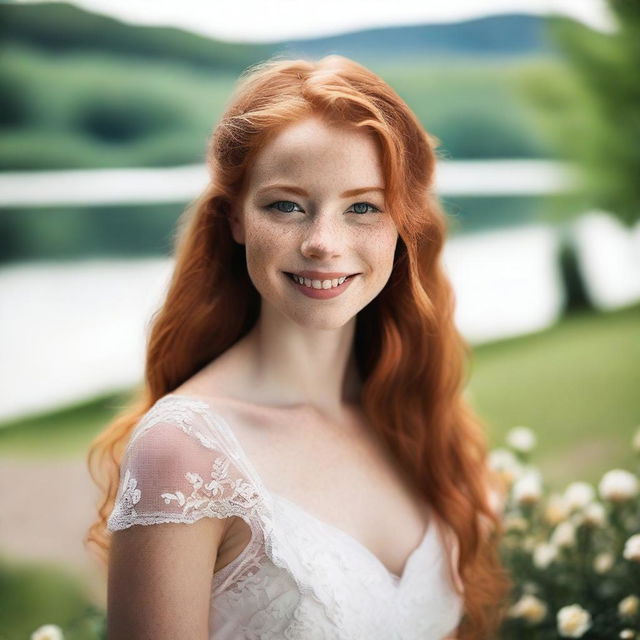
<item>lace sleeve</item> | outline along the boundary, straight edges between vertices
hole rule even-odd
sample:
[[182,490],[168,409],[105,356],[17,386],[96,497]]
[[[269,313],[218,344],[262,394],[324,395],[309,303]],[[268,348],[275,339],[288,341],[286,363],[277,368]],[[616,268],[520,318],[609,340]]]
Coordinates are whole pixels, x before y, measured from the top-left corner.
[[191,413],[169,414],[148,413],[134,431],[121,463],[120,482],[114,506],[107,522],[107,530],[115,531],[138,524],[147,525],[170,522],[192,523],[203,517],[225,518],[236,515],[250,522],[259,494],[254,484],[248,478],[232,448],[221,433],[216,433],[202,417]]

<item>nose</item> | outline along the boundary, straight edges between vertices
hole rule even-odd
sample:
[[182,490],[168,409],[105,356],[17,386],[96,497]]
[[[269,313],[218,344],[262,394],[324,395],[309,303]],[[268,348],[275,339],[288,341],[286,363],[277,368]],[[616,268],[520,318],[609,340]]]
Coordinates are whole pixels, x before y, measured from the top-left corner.
[[331,256],[338,256],[341,252],[341,245],[344,240],[344,230],[339,228],[339,224],[328,215],[324,215],[320,214],[313,219],[305,229],[301,244],[301,252],[304,257],[325,259]]

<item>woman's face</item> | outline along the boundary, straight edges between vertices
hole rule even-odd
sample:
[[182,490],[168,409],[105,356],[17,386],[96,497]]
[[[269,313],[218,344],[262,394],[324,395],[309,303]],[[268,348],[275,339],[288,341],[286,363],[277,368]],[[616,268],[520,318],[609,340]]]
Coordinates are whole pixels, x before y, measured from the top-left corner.
[[[248,274],[262,297],[263,311],[265,303],[302,326],[326,329],[341,327],[378,295],[390,277],[398,234],[394,221],[386,211],[384,195],[384,176],[378,151],[371,133],[329,125],[315,116],[286,127],[260,152],[250,170],[245,197],[237,216],[232,216],[231,224],[234,240],[245,245]],[[304,277],[304,284],[297,283],[289,273]],[[349,276],[342,283],[340,276]]]

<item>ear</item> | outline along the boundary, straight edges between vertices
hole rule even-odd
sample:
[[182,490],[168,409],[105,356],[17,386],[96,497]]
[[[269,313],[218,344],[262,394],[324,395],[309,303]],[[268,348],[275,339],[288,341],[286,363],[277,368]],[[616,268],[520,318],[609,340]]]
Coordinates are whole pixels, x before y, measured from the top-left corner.
[[245,244],[245,237],[244,226],[241,213],[237,211],[236,207],[234,206],[229,208],[228,219],[232,235],[235,241],[239,244]]

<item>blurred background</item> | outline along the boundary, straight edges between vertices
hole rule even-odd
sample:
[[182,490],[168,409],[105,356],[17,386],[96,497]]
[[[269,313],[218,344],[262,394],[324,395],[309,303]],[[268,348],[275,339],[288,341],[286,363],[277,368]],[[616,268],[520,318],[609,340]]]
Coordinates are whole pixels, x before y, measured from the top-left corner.
[[22,638],[49,621],[65,627],[68,638],[93,638],[91,629],[73,621],[87,605],[105,606],[106,590],[98,567],[81,544],[99,498],[86,468],[86,450],[142,377],[147,321],[162,301],[172,266],[171,251],[179,215],[207,184],[204,157],[207,140],[242,70],[270,56],[318,58],[333,52],[350,57],[379,73],[405,100],[440,143],[436,185],[451,228],[444,259],[457,295],[457,325],[474,348],[466,392],[485,423],[491,448],[500,447],[509,428],[525,424],[538,434],[535,459],[550,490],[579,479],[595,483],[608,468],[632,466],[629,438],[640,422],[640,74],[640,5],[622,0],[578,0],[550,3],[539,0],[467,0],[436,8],[406,0],[323,2],[321,8],[285,0],[217,7],[195,0],[150,5],[142,0],[86,0],[73,3],[0,3],[0,377],[0,639]]

